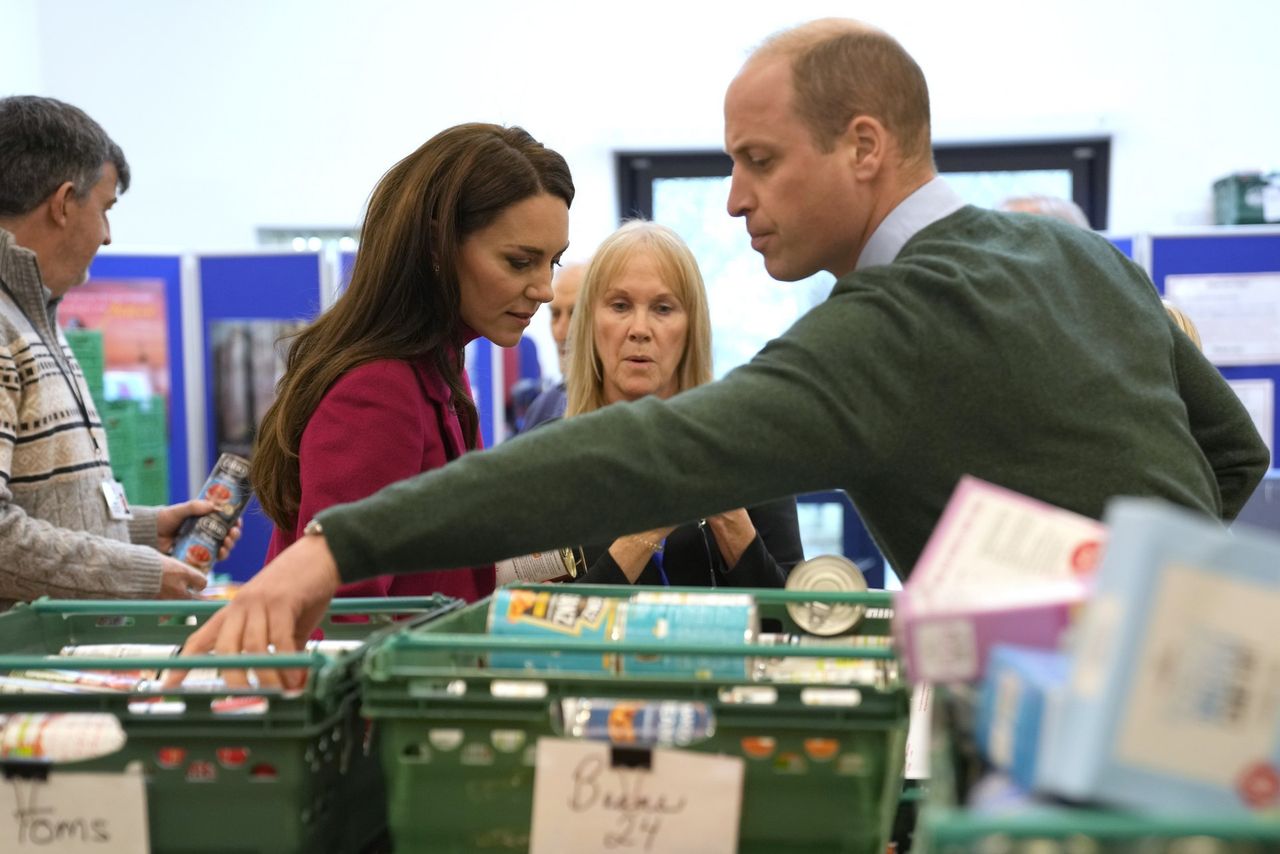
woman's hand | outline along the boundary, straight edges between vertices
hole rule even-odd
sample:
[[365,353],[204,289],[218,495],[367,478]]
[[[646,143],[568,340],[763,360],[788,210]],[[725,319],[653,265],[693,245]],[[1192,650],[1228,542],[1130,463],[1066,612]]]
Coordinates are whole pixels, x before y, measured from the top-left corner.
[[[293,652],[304,649],[306,640],[318,625],[340,583],[336,563],[322,536],[305,536],[281,553],[238,591],[232,601],[189,637],[181,652],[183,656],[212,652],[219,654]],[[300,688],[305,681],[306,671],[257,670],[259,685],[264,688]],[[229,688],[243,688],[249,685],[244,671],[223,671]],[[165,688],[177,687],[185,676],[185,671],[170,671],[165,680]]]

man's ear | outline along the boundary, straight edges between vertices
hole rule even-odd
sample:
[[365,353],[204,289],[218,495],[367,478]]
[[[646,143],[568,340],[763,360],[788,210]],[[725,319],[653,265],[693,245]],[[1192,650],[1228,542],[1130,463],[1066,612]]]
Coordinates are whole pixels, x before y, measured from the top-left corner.
[[74,199],[74,186],[72,182],[66,181],[59,185],[57,189],[51,194],[47,201],[49,208],[49,216],[57,226],[66,226],[69,216],[69,205]]
[[842,141],[849,156],[851,166],[856,177],[862,180],[873,180],[880,171],[887,159],[891,140],[888,131],[878,119],[865,115],[859,115],[851,119],[842,137]]

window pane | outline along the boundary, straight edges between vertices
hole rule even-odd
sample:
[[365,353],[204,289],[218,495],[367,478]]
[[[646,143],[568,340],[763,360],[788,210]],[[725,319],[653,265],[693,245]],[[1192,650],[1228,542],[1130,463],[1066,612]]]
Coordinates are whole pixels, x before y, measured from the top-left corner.
[[695,178],[658,178],[653,181],[653,219],[672,228],[688,243],[699,264],[706,284],[713,329],[714,374],[717,378],[749,360],[765,343],[781,334],[806,311],[826,298],[835,280],[825,272],[795,283],[776,282],[767,275],[760,255],[752,249],[742,219],[730,217],[726,210],[730,179],[726,177]]
[[971,172],[946,172],[941,175],[966,203],[985,208],[994,208],[1007,198],[1014,196],[1043,195],[1069,200],[1073,199],[1072,173],[1065,169],[1046,170],[993,171]]

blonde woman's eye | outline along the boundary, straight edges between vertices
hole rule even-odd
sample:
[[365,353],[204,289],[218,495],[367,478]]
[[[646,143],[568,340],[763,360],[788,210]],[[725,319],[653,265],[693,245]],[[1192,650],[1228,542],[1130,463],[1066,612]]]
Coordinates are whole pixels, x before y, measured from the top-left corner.
[[530,266],[531,262],[527,259],[515,258],[509,258],[508,260],[513,269],[518,270],[525,270]]

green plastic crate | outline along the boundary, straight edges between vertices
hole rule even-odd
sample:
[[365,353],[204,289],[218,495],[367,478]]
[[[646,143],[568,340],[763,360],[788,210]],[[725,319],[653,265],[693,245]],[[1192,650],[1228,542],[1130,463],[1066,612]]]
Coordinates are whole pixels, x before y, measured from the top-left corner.
[[1277,854],[1280,850],[1280,818],[1246,819],[1232,817],[1156,816],[1096,808],[1078,808],[1048,804],[1014,814],[978,814],[960,806],[964,795],[986,770],[972,739],[972,702],[949,691],[936,691],[935,695],[930,778],[911,854]]
[[[484,657],[494,649],[568,650],[822,657],[837,655],[828,647],[682,646],[669,643],[587,643],[548,638],[490,636],[486,631],[488,599],[432,623],[384,636],[365,659],[363,671],[364,714],[380,725],[392,836],[400,852],[525,851],[529,844],[534,776],[533,755],[539,736],[564,736],[551,710],[561,699],[575,697],[706,702],[715,715],[715,735],[688,750],[744,757],[745,768],[738,850],[747,854],[802,852],[883,853],[901,789],[908,711],[908,692],[895,678],[879,686],[857,685],[855,705],[808,705],[807,685],[706,679],[677,675],[627,676],[538,673],[484,668]],[[773,590],[668,588],[679,593],[748,592],[756,596],[761,617],[779,620],[782,631],[798,632],[785,611],[787,601],[860,602],[883,610],[859,623],[859,633],[888,636],[888,594],[810,594]],[[825,761],[806,755],[805,739],[836,739],[839,754]],[[576,585],[564,592],[625,598],[635,591],[625,587]],[[431,747],[432,730],[457,730],[464,735],[456,750]],[[744,739],[775,738],[775,753],[756,759],[744,751]],[[893,659],[892,649],[861,648],[838,652],[838,656]],[[754,688],[777,689],[774,702],[744,702]]]
[[96,406],[104,399],[104,348],[103,333],[99,330],[67,328],[63,331],[68,345],[74,354],[83,374],[86,385]]
[[[276,664],[311,668],[307,686],[300,695],[288,697],[261,691],[183,691],[163,694],[186,704],[174,714],[131,713],[130,704],[146,694],[0,694],[0,712],[110,712],[120,719],[127,738],[126,747],[111,756],[60,766],[69,770],[119,772],[132,761],[141,761],[145,774],[152,852],[219,852],[358,852],[385,833],[386,819],[382,777],[372,732],[359,715],[357,667],[366,647],[333,657],[310,653],[281,656],[228,656],[191,659],[193,666],[211,666],[211,660],[245,666]],[[173,664],[173,659],[46,659],[67,644],[128,643],[180,644],[222,604],[218,603],[41,601],[0,614],[0,672],[53,667],[81,670],[157,668]],[[394,617],[408,617],[406,624],[429,620],[461,606],[461,601],[438,595],[420,598],[336,600],[322,626],[326,639],[374,640],[399,626]],[[270,706],[262,715],[214,714],[210,701],[236,693],[268,697]],[[219,749],[248,749],[247,759],[230,767],[219,758]],[[367,615],[367,621],[333,622],[333,615]],[[174,751],[185,751],[174,768]]]

